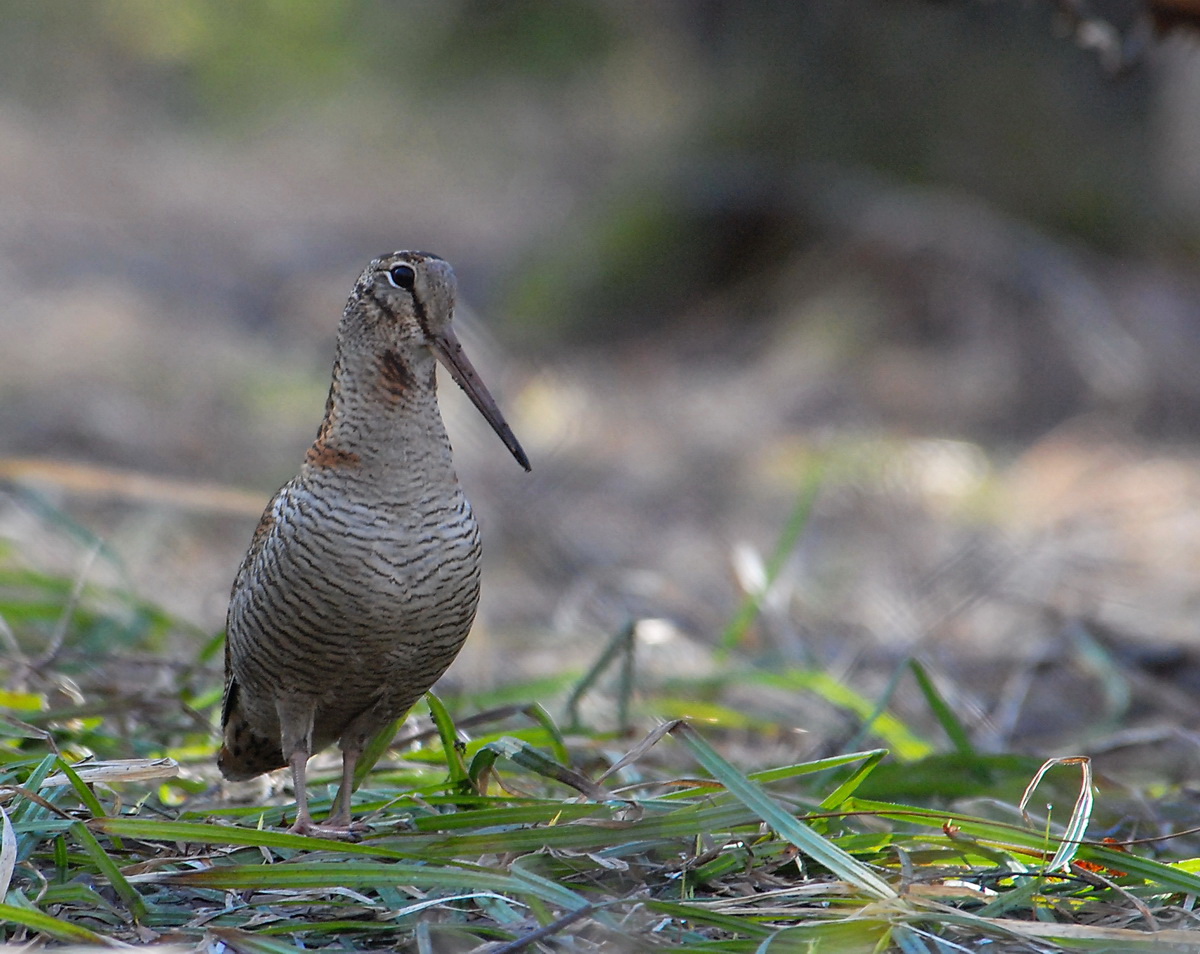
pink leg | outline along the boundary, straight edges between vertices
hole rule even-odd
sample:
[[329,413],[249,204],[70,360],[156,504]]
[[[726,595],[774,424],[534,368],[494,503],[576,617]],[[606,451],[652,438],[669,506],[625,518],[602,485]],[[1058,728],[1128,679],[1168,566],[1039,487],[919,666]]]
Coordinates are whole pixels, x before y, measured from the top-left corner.
[[356,826],[351,822],[351,798],[353,787],[353,780],[355,768],[360,752],[357,748],[345,748],[343,752],[343,766],[342,779],[334,809],[325,823],[327,827],[348,830],[354,830]]
[[297,815],[294,823],[288,830],[293,833],[304,834],[310,834],[316,829],[308,809],[306,783],[306,767],[309,756],[308,752],[302,749],[297,749],[292,753],[290,761],[296,800]]
[[312,751],[312,737],[316,706],[312,699],[300,696],[289,695],[277,699],[276,703],[281,729],[281,748],[288,757],[291,768],[295,793],[297,814],[294,824],[288,830],[293,833],[311,835],[334,835],[339,833],[336,829],[327,831],[314,823],[308,807],[306,781],[307,763]]
[[296,795],[297,817],[289,832],[327,838],[345,838],[365,829],[364,825],[352,822],[350,815],[350,797],[357,752],[343,753],[343,781],[336,800],[334,813],[323,823],[318,824],[313,821],[308,807],[305,780],[308,754],[298,750],[292,757],[292,769]]

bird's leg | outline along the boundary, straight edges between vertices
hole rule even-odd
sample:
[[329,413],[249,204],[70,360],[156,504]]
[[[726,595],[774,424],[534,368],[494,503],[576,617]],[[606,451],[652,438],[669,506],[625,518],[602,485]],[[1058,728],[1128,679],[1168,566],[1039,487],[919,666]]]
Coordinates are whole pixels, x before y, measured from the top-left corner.
[[335,811],[331,813],[325,823],[326,827],[354,830],[356,826],[351,822],[351,797],[353,789],[354,774],[357,761],[361,753],[361,746],[347,746],[343,748],[343,764],[342,779],[335,805]]
[[289,832],[327,838],[352,838],[359,832],[365,830],[367,826],[350,821],[350,794],[353,781],[354,767],[358,752],[345,752],[343,758],[343,781],[335,802],[334,810],[324,823],[314,823],[308,808],[305,777],[308,752],[297,751],[291,761],[296,794],[297,817]]
[[313,821],[308,805],[306,782],[307,763],[312,751],[312,736],[316,713],[316,703],[312,699],[294,695],[278,699],[276,705],[280,721],[282,750],[289,760],[295,791],[297,816],[289,832],[320,837],[344,838],[353,833],[355,828],[350,821],[350,796],[353,785],[354,768],[362,748],[362,742],[345,746],[343,752],[343,782],[335,803],[334,811],[326,822],[318,824]]
[[339,740],[343,758],[342,780],[334,810],[326,821],[326,826],[350,833],[369,830],[365,823],[352,821],[351,798],[354,786],[355,769],[362,754],[371,739],[380,732],[380,727],[390,725],[387,708],[381,708],[377,705],[359,714],[344,730]]
[[309,812],[307,801],[306,778],[306,770],[309,753],[306,749],[295,749],[290,758],[296,802],[297,815],[294,823],[288,830],[293,833],[304,834],[313,833],[316,828]]
[[316,705],[312,700],[294,696],[285,696],[275,701],[281,729],[281,747],[290,764],[296,801],[297,817],[289,832],[301,834],[314,834],[317,830],[308,808],[306,781],[307,762],[311,754]]

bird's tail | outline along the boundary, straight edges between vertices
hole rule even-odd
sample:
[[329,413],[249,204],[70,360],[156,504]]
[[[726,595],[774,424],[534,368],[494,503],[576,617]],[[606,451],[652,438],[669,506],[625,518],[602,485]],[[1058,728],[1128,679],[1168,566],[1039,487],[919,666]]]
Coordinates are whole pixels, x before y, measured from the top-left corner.
[[231,680],[227,688],[222,720],[223,742],[217,757],[218,767],[224,778],[233,781],[243,781],[286,766],[287,762],[283,755],[279,737],[272,739],[255,732],[243,716],[237,703],[237,684]]
[[224,743],[218,752],[217,763],[223,777],[231,781],[243,781],[286,766],[279,744],[258,736],[248,736],[243,744]]

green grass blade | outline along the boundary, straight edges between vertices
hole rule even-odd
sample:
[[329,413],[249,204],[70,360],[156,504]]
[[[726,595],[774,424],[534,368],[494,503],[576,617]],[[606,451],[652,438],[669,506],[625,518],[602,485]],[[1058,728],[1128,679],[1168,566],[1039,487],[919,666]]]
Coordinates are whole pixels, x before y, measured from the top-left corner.
[[610,792],[577,771],[557,762],[524,741],[510,737],[505,737],[488,744],[485,749],[505,758],[530,771],[568,786],[596,801],[605,801],[615,798]]
[[887,749],[878,749],[868,753],[857,753],[866,756],[865,761],[842,783],[820,803],[820,810],[829,811],[834,809],[850,798],[888,753]]
[[452,791],[463,793],[474,793],[474,789],[468,768],[463,758],[463,749],[451,716],[439,697],[431,692],[427,692],[425,698],[441,741],[448,773],[447,788]]
[[[747,774],[748,778],[758,783],[768,783],[785,779],[796,778],[850,765],[865,759],[876,765],[888,752],[887,748],[855,752],[801,763],[760,770]],[[687,788],[665,793],[659,800],[664,801],[691,799],[721,791],[722,787],[718,785],[691,785]],[[843,784],[834,794],[840,792],[849,782]],[[852,779],[859,778],[861,773],[856,772]],[[848,797],[848,793],[844,793],[841,798]]]
[[[88,785],[84,783],[74,768],[60,757],[58,761],[58,767],[70,782],[72,788],[82,803],[94,817],[103,817],[107,814],[96,795]],[[121,847],[118,842],[117,847]]]
[[0,922],[9,922],[23,925],[55,939],[70,942],[104,945],[114,945],[114,943],[103,936],[81,926],[60,919],[37,910],[0,902]]
[[546,879],[530,878],[465,864],[452,867],[404,863],[338,862],[301,862],[269,865],[222,865],[200,870],[171,873],[152,873],[134,876],[134,881],[185,885],[223,890],[291,890],[304,891],[333,888],[369,889],[381,886],[412,886],[422,890],[450,890],[455,892],[488,891],[501,894],[532,895],[550,903],[574,907],[586,904],[578,895]]
[[915,659],[909,659],[908,664],[927,703],[957,753],[969,759],[976,759],[978,754],[965,727],[939,691],[924,666]]
[[124,902],[136,921],[145,922],[147,911],[143,899],[121,872],[117,865],[101,846],[93,834],[83,822],[77,822],[71,827],[71,831],[99,870]]
[[759,924],[752,919],[724,914],[705,905],[671,901],[647,900],[645,904],[647,910],[683,921],[693,922],[726,931],[735,936],[739,935],[764,940],[772,937],[775,933],[770,927]]
[[475,790],[481,793],[486,793],[488,773],[492,770],[495,763],[500,757],[500,753],[488,745],[484,745],[473,757],[468,767],[468,775]]
[[902,954],[934,954],[933,950],[929,947],[924,938],[917,934],[910,928],[904,925],[897,925],[892,932],[891,939],[899,949]]
[[573,688],[565,704],[564,710],[569,725],[574,728],[579,728],[578,706],[586,693],[619,655],[632,656],[634,644],[636,621],[630,620],[609,640],[599,658],[584,674]]
[[745,673],[742,678],[751,683],[759,683],[784,689],[809,691],[831,703],[852,713],[869,725],[871,734],[877,736],[899,758],[905,761],[913,760],[932,754],[935,748],[892,714],[879,708],[878,703],[842,684],[828,674],[819,670],[789,669],[778,673],[758,670]]
[[774,583],[791,553],[795,550],[799,537],[808,523],[814,505],[824,480],[825,470],[823,464],[818,462],[808,470],[796,502],[766,566],[765,580],[760,588],[745,595],[740,605],[719,639],[715,655],[718,662],[728,659],[734,649],[741,645],[747,632],[757,618],[762,601]]
[[549,713],[541,704],[535,702],[529,705],[525,711],[530,718],[544,729],[550,737],[550,743],[555,759],[565,766],[571,763],[571,757],[561,730]]
[[748,827],[757,823],[757,817],[743,805],[736,803],[701,809],[691,806],[660,818],[650,818],[606,828],[590,825],[568,824],[468,834],[455,834],[450,840],[443,836],[427,836],[424,843],[410,836],[396,836],[414,850],[422,850],[452,857],[456,855],[471,856],[476,853],[529,852],[550,848],[580,850],[602,850],[614,844],[613,831],[621,831],[621,844],[669,843],[680,838],[694,838],[698,832],[725,833],[737,827]]
[[535,863],[541,860],[541,856],[528,855],[517,860],[510,868],[511,876],[518,884],[528,888],[531,894],[571,910],[577,910],[590,906],[588,901],[555,881],[548,879],[529,870],[530,863]]
[[819,835],[770,798],[763,789],[747,778],[722,757],[693,729],[685,723],[680,723],[673,732],[681,736],[700,762],[736,798],[753,811],[782,837],[840,877],[877,899],[891,899],[897,896],[895,891],[869,868],[831,842]]
[[864,781],[858,794],[864,798],[899,803],[918,801],[922,803],[949,803],[966,798],[983,797],[1015,805],[1041,761],[1031,756],[981,753],[972,759],[966,759],[953,752],[944,752],[905,762],[894,760],[882,762],[870,777]]
[[[266,937],[259,933],[236,928],[218,927],[210,927],[208,933],[223,944],[228,950],[243,954],[297,954],[298,949],[295,944]],[[324,930],[329,930],[328,925],[316,925]],[[293,926],[288,930],[296,930]]]
[[770,942],[765,942],[760,949],[765,952],[836,952],[840,954],[877,954],[888,949],[888,942],[891,938],[893,929],[887,921],[879,918],[859,917],[821,923],[803,924],[786,927],[774,935]]
[[[11,818],[15,831],[19,833],[17,840],[17,861],[25,861],[37,845],[38,824],[48,820],[55,814],[51,809],[30,798],[21,798],[13,812]],[[50,754],[43,758],[33,769],[20,786],[27,791],[37,793],[42,784],[59,763],[58,754]]]
[[388,750],[397,733],[407,717],[406,713],[372,737],[361,754],[355,768],[353,779],[354,790],[357,790],[381,758]]
[[150,842],[166,842],[272,848],[287,851],[305,850],[314,851],[321,850],[406,860],[415,858],[413,854],[379,846],[371,842],[348,842],[278,831],[196,822],[176,822],[120,817],[104,817],[88,822],[88,828],[115,836],[124,836]]
[[[844,808],[876,814],[880,817],[918,826],[942,830],[948,824],[955,826],[959,837],[978,840],[1034,860],[1045,861],[1046,840],[1044,833],[1019,826],[1005,824],[958,813],[883,802],[851,799]],[[1122,852],[1100,845],[1089,843],[1078,846],[1078,857],[1145,880],[1149,884],[1169,892],[1200,895],[1200,875],[1187,870],[1184,866],[1163,863],[1131,853]],[[938,841],[938,837],[924,836],[932,841]],[[957,843],[946,840],[957,848]]]
[[1161,890],[1187,895],[1200,895],[1200,876],[1178,866],[1096,845],[1089,844],[1079,847],[1078,857],[1104,866],[1113,870],[1123,871],[1133,877],[1141,878],[1148,884]]

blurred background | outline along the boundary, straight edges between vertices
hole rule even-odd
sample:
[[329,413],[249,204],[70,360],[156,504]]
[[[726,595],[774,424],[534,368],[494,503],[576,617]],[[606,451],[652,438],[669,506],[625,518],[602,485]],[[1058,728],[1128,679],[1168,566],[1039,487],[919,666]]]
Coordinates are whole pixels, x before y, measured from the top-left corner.
[[[212,634],[222,628],[229,585],[264,502],[296,469],[321,417],[338,317],[356,275],[371,257],[398,248],[430,249],[453,262],[461,281],[463,340],[534,462],[525,476],[453,387],[442,389],[460,474],[483,524],[487,562],[480,622],[446,685],[486,689],[588,666],[606,640],[633,623],[643,684],[740,665],[813,667],[876,694],[910,654],[924,660],[985,747],[1051,747],[1066,738],[1163,754],[1182,779],[1194,774],[1200,562],[1200,52],[1191,36],[1150,37],[1138,2],[1102,4],[1103,22],[1072,21],[1069,3],[902,0],[706,0],[700,2],[188,0],[1,1],[0,29],[0,554],[12,564],[125,587]],[[826,703],[761,691],[723,701],[808,730],[817,747],[848,730]],[[729,625],[747,598],[762,600],[752,625]]]

